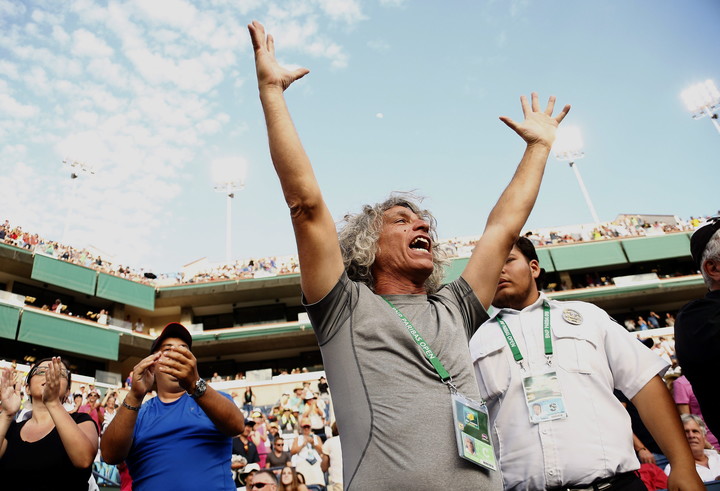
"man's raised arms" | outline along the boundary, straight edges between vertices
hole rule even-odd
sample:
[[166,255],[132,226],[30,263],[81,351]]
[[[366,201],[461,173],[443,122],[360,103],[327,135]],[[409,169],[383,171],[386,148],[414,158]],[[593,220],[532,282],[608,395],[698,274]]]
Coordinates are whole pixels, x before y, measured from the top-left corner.
[[518,123],[507,117],[500,118],[503,122],[517,133],[527,144],[524,154],[510,183],[505,189],[490,214],[483,234],[477,243],[470,259],[462,275],[472,288],[484,307],[488,308],[493,299],[500,273],[507,257],[535,203],[549,153],[554,141],[557,127],[571,109],[567,104],[557,116],[552,116],[556,98],[551,96],[545,111],[540,110],[537,93],[532,93],[530,104],[525,96],[520,97],[525,121]]
[[282,93],[295,81],[310,72],[304,68],[289,70],[280,66],[275,57],[274,42],[271,35],[266,35],[264,28],[259,22],[253,21],[248,27],[253,45],[260,98],[266,121],[271,158],[280,181],[285,199],[290,209],[297,245],[301,272],[301,285],[306,302],[313,303],[323,298],[337,282],[344,269],[340,248],[333,218],[324,201],[310,162],[294,126]]

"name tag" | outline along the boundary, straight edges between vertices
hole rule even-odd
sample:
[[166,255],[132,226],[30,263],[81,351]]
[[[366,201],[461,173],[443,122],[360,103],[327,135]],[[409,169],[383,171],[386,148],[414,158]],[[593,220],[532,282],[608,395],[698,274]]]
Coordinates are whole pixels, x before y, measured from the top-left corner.
[[466,398],[458,393],[451,394],[452,402],[454,427],[459,455],[465,459],[487,469],[496,470],[497,466],[491,439],[489,433],[489,419],[487,409],[476,402]]
[[563,397],[556,371],[549,371],[523,378],[523,388],[529,413],[530,422],[535,424],[545,421],[567,418],[567,414]]

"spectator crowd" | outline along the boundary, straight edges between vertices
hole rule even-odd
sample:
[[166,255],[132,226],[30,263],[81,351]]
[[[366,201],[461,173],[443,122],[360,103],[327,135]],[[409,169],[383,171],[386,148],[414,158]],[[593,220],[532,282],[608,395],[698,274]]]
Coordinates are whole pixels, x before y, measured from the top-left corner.
[[[239,280],[300,273],[299,263],[296,256],[239,259],[229,264],[218,264],[206,265],[191,273],[181,272],[157,275],[142,268],[137,269],[123,264],[116,265],[110,260],[88,250],[74,247],[41,237],[5,220],[0,227],[0,242],[90,268],[98,271],[145,284],[156,285],[191,284],[215,281]],[[524,234],[537,247],[634,237],[653,236],[695,230],[703,220],[692,216],[688,221],[679,220],[673,223],[666,223],[657,221],[649,222],[639,215],[621,215],[614,221],[592,226],[570,226],[544,230],[528,231]],[[437,244],[448,258],[469,256],[479,237],[442,240]],[[596,281],[590,280],[586,286],[596,286]]]

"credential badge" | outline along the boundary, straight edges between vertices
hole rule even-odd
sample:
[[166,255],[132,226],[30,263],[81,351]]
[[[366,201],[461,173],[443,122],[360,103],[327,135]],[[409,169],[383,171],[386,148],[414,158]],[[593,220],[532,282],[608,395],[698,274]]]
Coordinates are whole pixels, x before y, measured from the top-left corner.
[[574,325],[580,325],[583,321],[582,315],[578,312],[572,309],[565,309],[562,314],[562,318],[568,323]]

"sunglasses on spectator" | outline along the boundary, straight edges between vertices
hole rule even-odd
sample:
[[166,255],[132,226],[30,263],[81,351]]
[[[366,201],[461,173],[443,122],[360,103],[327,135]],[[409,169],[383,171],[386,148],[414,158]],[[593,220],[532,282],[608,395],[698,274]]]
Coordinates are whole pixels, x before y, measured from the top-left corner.
[[249,489],[262,489],[266,487],[264,486],[271,486],[275,483],[253,483],[250,487]]
[[[34,376],[35,375],[46,376],[49,371],[49,368],[45,367],[37,367],[32,369],[30,373],[30,377]],[[67,376],[69,372],[65,369],[60,369],[60,372],[61,376],[65,377]]]
[[311,425],[303,425],[300,427],[305,428],[311,428]]

